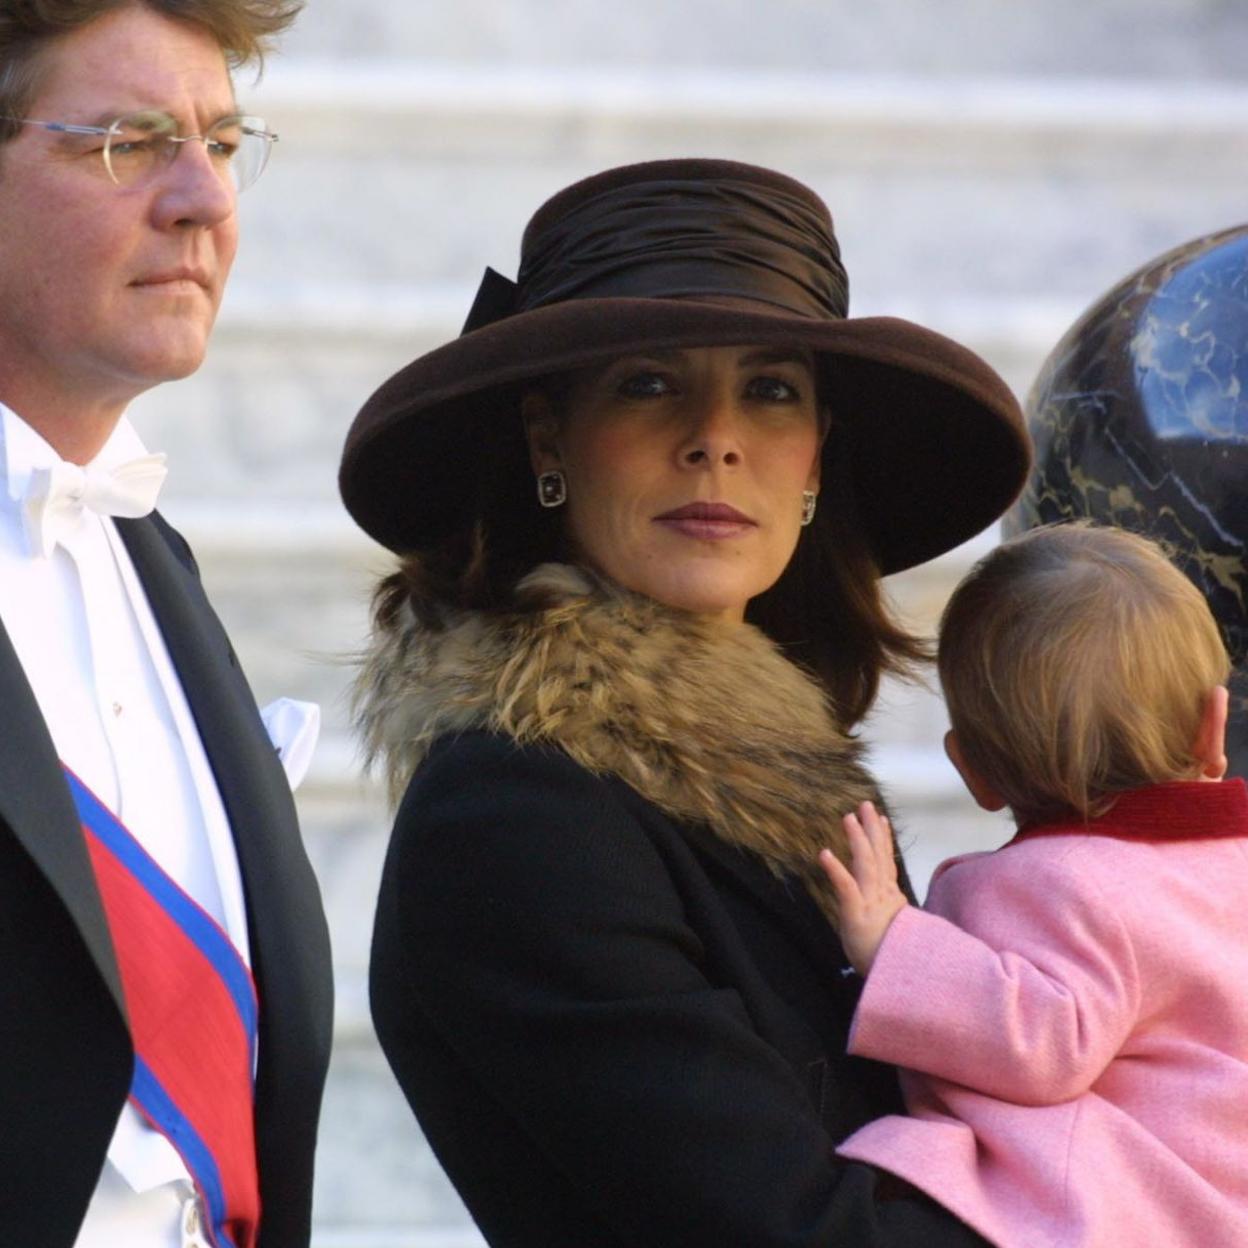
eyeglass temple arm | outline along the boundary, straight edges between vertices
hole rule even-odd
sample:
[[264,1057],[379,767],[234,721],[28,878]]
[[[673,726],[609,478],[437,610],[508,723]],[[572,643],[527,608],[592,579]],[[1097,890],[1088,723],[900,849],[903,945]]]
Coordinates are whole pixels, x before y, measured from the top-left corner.
[[4,116],[0,120],[21,124],[35,125],[50,131],[73,134],[92,135],[106,135],[109,131],[109,127],[56,122],[33,119]]

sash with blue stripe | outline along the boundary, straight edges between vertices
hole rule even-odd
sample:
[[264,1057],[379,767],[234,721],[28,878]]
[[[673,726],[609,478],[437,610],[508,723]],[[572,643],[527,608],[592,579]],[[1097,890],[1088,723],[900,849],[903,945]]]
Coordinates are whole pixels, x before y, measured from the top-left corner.
[[67,767],[64,771],[80,817],[116,952],[135,1052],[135,1069],[129,1097],[147,1121],[166,1136],[184,1160],[203,1202],[210,1241],[218,1248],[255,1248],[260,1212],[254,1129],[254,1079],[258,1009],[251,973],[220,926],[164,872],[126,828]]

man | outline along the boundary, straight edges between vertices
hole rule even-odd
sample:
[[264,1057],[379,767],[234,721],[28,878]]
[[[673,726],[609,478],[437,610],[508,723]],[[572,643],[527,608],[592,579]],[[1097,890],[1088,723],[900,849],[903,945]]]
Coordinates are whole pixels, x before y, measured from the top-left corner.
[[271,137],[257,118],[238,119],[228,66],[258,60],[264,40],[291,22],[301,0],[0,0],[0,552],[0,1245],[155,1248],[173,1245],[291,1248],[309,1243],[312,1158],[332,1022],[328,940],[316,885],[299,839],[288,783],[184,542],[152,510],[162,457],[147,456],[123,414],[132,397],[199,366],[237,243],[236,195],[262,168]]

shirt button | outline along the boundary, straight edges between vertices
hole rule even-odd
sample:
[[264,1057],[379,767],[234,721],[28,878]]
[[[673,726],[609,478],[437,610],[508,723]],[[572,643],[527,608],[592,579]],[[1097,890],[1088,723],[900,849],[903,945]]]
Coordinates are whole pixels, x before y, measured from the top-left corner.
[[181,1235],[182,1248],[211,1248],[202,1233],[202,1221],[198,1196],[191,1196],[183,1203]]

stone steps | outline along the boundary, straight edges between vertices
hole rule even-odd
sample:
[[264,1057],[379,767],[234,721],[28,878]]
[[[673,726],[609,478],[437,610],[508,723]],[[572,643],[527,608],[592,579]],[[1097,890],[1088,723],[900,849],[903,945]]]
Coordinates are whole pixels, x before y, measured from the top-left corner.
[[855,284],[869,313],[919,291],[930,296],[1085,297],[1152,255],[1196,234],[1233,224],[1244,214],[1241,174],[1248,152],[1248,92],[1237,86],[1176,86],[1161,92],[1144,85],[1046,81],[909,82],[887,77],[683,76],[674,85],[653,74],[598,71],[497,71],[380,63],[356,67],[277,64],[253,96],[284,136],[263,190],[246,203],[250,241],[240,277],[275,297],[362,279],[392,291],[476,279],[485,262],[513,270],[520,226],[541,199],[568,181],[608,165],[663,155],[714,154],[771,164],[809,180],[831,204]]

